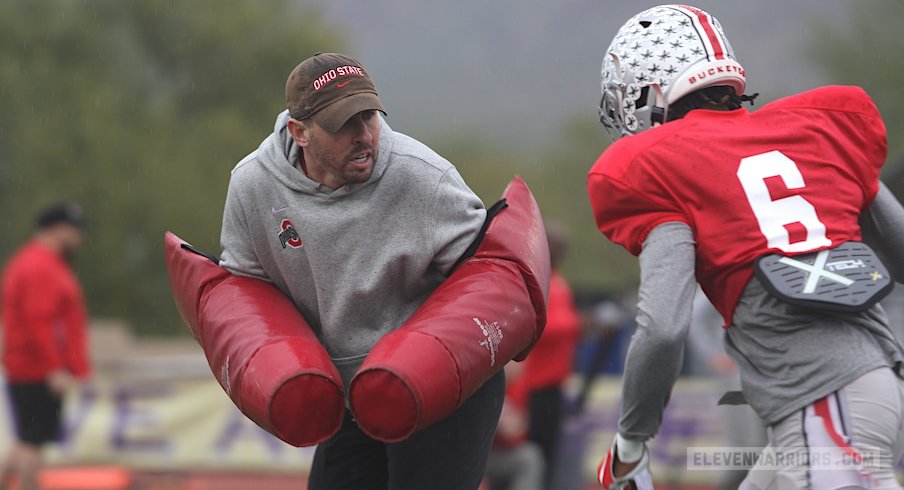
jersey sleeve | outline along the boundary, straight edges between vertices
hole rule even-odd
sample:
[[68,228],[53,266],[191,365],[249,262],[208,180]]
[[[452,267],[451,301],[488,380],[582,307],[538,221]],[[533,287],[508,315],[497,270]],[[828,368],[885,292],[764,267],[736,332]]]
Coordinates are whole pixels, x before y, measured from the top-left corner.
[[879,175],[887,157],[887,136],[886,129],[882,116],[872,99],[861,87],[827,87],[826,90],[830,91],[830,98],[837,101],[841,109],[836,116],[841,119],[840,124],[848,142],[849,162],[859,162],[852,171],[858,174],[864,194],[863,205],[864,210],[869,207],[879,190]]
[[806,92],[779,104],[779,107],[793,111],[801,109],[819,109],[818,114],[810,117],[821,117],[820,125],[837,152],[844,156],[844,160],[849,166],[848,170],[860,185],[863,193],[863,210],[867,209],[878,192],[880,170],[887,159],[887,138],[886,127],[879,111],[873,100],[860,86],[826,86]]
[[588,175],[588,194],[596,223],[600,231],[614,243],[622,246],[634,255],[639,255],[650,231],[660,224],[673,221],[688,223],[688,219],[680,207],[669,197],[669,191],[659,185],[660,179],[647,178],[644,167],[631,165],[624,169],[618,168],[613,164],[624,164],[615,159],[623,157],[618,154],[610,155],[612,149],[603,154]]

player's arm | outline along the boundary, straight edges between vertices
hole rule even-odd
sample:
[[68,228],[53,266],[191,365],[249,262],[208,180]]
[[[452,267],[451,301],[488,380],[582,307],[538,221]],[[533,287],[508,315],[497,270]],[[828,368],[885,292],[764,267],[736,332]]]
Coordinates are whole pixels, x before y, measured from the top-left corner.
[[885,184],[880,182],[878,192],[873,202],[867,210],[860,218],[864,241],[875,248],[880,253],[893,274],[898,281],[904,280],[904,208]]
[[619,432],[624,438],[642,442],[650,438],[658,431],[663,411],[682,366],[684,348],[690,324],[693,298],[696,285],[694,276],[695,254],[693,232],[685,223],[669,222],[655,227],[645,240],[640,257],[641,281],[638,301],[637,328],[631,340],[625,367]]
[[695,261],[695,244],[692,230],[683,222],[667,222],[653,229],[644,242],[642,251],[639,256],[641,273],[636,331],[631,340],[624,371],[619,429],[614,447],[601,466],[600,480],[607,487],[606,476],[617,478],[635,474],[636,482],[640,487],[640,478],[649,479],[649,474],[645,467],[648,461],[644,442],[655,435],[659,428],[673,386],[681,370],[684,348],[690,324],[693,298],[696,286],[694,273]]
[[428,227],[428,233],[433,244],[434,256],[433,265],[444,275],[448,274],[452,268],[477,237],[487,215],[482,201],[467,185],[453,166],[440,179],[434,197]]

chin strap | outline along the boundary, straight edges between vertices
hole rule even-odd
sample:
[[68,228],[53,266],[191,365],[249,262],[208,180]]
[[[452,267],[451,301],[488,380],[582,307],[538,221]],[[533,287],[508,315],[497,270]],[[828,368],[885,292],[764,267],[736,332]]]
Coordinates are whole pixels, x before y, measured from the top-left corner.
[[750,102],[751,105],[755,105],[754,104],[755,99],[759,96],[759,93],[755,93],[751,95],[741,95],[739,98],[741,102]]
[[666,112],[665,108],[657,106],[653,106],[651,109],[651,123],[655,126],[658,122],[658,124],[662,124],[666,122]]
[[737,102],[732,104],[730,108],[733,109],[739,109],[744,102],[749,102],[751,106],[755,105],[754,101],[759,95],[759,93],[755,93],[751,95],[742,95],[737,97]]

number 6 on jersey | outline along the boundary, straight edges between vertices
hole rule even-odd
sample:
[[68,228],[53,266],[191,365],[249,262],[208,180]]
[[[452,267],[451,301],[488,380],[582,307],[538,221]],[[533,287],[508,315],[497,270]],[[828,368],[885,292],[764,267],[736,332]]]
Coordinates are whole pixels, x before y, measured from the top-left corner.
[[[788,189],[801,189],[805,187],[804,179],[795,162],[778,150],[742,158],[737,174],[762,233],[766,237],[769,248],[777,248],[787,253],[804,252],[831,245],[831,241],[826,237],[826,226],[818,217],[814,206],[799,194],[774,200],[771,198],[765,179],[772,177],[780,177]],[[806,239],[792,243],[790,233],[786,226],[799,223],[806,229]]]

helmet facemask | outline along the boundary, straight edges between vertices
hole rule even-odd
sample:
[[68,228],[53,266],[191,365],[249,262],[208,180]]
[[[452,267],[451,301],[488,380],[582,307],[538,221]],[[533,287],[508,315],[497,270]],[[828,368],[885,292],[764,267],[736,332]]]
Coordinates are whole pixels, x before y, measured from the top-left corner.
[[645,85],[638,83],[630,72],[626,75],[622,68],[621,62],[617,54],[610,52],[611,65],[604,63],[602,86],[603,93],[599,109],[600,120],[610,138],[614,141],[621,137],[648,129],[667,121],[667,107],[661,88],[655,83]]

